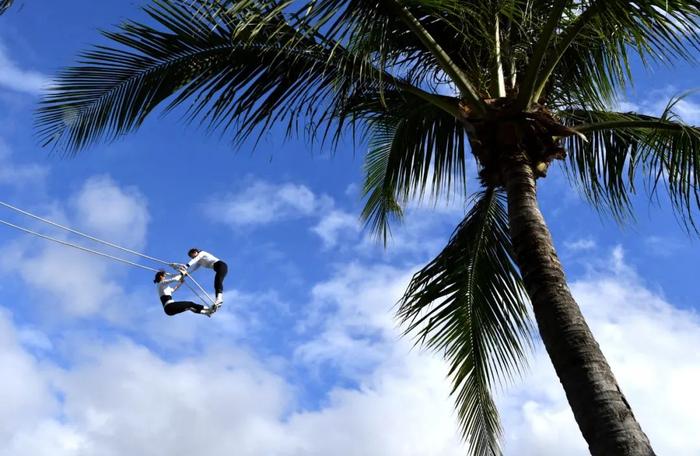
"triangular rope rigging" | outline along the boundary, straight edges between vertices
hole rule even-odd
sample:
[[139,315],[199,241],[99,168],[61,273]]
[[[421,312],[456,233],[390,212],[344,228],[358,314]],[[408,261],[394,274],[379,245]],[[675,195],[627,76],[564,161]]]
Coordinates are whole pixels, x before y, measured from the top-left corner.
[[[135,255],[139,256],[145,259],[167,265],[176,269],[176,263],[165,261],[112,243],[81,232],[33,214],[2,201],[0,201],[0,205],[40,221],[107,246]],[[0,219],[0,223],[26,233],[92,254],[136,267],[154,272],[158,272],[160,270],[101,252],[66,241],[42,234],[37,232]],[[215,301],[194,278],[188,274],[187,276],[213,305]],[[184,282],[187,286],[200,300],[204,301],[203,297],[185,281]]]
[[31,230],[0,219],[0,223],[4,224],[11,227],[29,234],[64,245],[107,258],[127,264],[154,272],[158,272],[158,269],[153,268],[133,262],[117,257],[81,246],[49,236]]
[[132,250],[98,238],[89,235],[49,220],[28,212],[0,200],[0,205],[35,219],[78,235],[99,243],[133,254],[152,261],[171,266],[173,264],[163,260]]

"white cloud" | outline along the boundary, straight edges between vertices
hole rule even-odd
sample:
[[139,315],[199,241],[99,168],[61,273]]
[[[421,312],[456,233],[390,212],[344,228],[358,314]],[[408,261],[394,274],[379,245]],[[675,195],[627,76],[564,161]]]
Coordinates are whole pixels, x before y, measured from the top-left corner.
[[[291,358],[269,358],[260,355],[241,331],[255,331],[250,321],[226,320],[188,318],[160,319],[165,324],[187,323],[189,334],[161,355],[122,334],[117,340],[102,341],[79,334],[61,342],[69,360],[57,365],[40,353],[58,350],[35,328],[15,329],[7,314],[0,313],[0,357],[8,367],[9,397],[0,411],[0,430],[10,437],[0,440],[0,454],[19,456],[114,456],[122,454],[156,455],[160,454],[187,455],[207,449],[208,454],[307,456],[325,455],[462,456],[466,451],[459,439],[445,366],[438,356],[411,348],[411,340],[401,337],[392,313],[413,269],[373,264],[353,263],[339,266],[328,279],[312,287],[310,305],[294,305],[305,318],[299,322],[298,335],[302,340]],[[622,250],[616,248],[604,269],[571,285],[636,414],[660,454],[697,455],[700,449],[691,439],[700,422],[696,414],[700,399],[695,386],[700,380],[700,355],[687,348],[700,345],[700,319],[694,314],[674,308],[660,296],[648,290],[627,264]],[[546,355],[538,348],[529,376],[501,396],[507,455],[586,455],[584,444]],[[302,390],[313,387],[320,377],[333,382],[316,404],[305,404]],[[254,297],[235,294],[233,313],[256,313]],[[288,373],[302,369],[301,385]],[[229,333],[216,325],[232,325],[238,329]],[[156,338],[169,336],[148,326]]]
[[[207,449],[207,454],[306,456],[333,454],[343,455],[450,456],[463,455],[463,449],[454,431],[455,427],[439,360],[418,352],[409,353],[405,346],[399,348],[357,388],[334,388],[321,408],[300,409],[296,404],[295,387],[280,374],[286,370],[253,358],[244,352],[230,348],[203,351],[196,356],[166,360],[134,342],[124,340],[109,344],[95,342],[67,348],[72,355],[68,366],[42,370],[26,351],[20,354],[30,362],[30,371],[18,371],[42,385],[52,384],[61,401],[38,394],[36,403],[53,404],[54,408],[32,414],[29,422],[15,419],[18,413],[28,413],[24,390],[15,392],[20,401],[4,402],[1,414],[12,438],[0,439],[0,453],[16,456],[80,455],[113,456],[124,454],[185,456]],[[0,354],[6,350],[9,344],[2,344]],[[25,393],[37,393],[32,388]]]
[[[20,354],[30,362],[30,372],[17,371],[45,385],[51,384],[61,401],[43,397],[41,404],[54,404],[54,408],[33,415],[31,423],[5,419],[12,438],[0,441],[0,453],[16,456],[81,455],[110,456],[124,454],[154,455],[167,453],[176,456],[200,452],[205,447],[209,455],[237,454],[241,456],[267,454],[284,456],[337,454],[341,455],[454,456],[465,454],[456,432],[456,426],[440,360],[420,351],[411,351],[409,340],[397,340],[390,309],[406,278],[406,272],[387,267],[363,268],[360,264],[338,270],[332,279],[315,287],[313,306],[321,319],[308,322],[323,329],[324,334],[351,332],[350,347],[334,346],[331,351],[296,366],[327,365],[329,355],[337,354],[342,361],[352,360],[352,351],[363,343],[383,354],[367,365],[363,376],[355,376],[359,387],[333,387],[318,407],[299,407],[298,388],[283,375],[289,371],[291,360],[263,360],[242,348],[236,349],[216,339],[221,336],[202,327],[195,357],[171,355],[167,359],[126,338],[108,344],[79,334],[63,343],[62,351],[69,353],[67,366],[38,369],[39,364],[27,351]],[[325,336],[317,337],[315,329],[306,334],[321,345]],[[13,401],[4,410],[9,418],[16,413]],[[364,325],[368,329],[367,338],[355,337]],[[367,287],[362,294],[353,293],[360,283]],[[321,318],[328,308],[338,309],[327,318]],[[17,407],[27,407],[20,391]],[[6,347],[13,344],[1,344],[0,358]],[[8,337],[13,331],[2,331]],[[305,377],[304,385],[312,381]]]
[[[264,225],[298,219],[317,220],[310,231],[319,236],[325,249],[339,247],[342,238],[342,246],[352,245],[352,250],[365,256],[379,254],[395,257],[405,253],[418,255],[433,254],[443,245],[449,233],[443,238],[434,237],[435,228],[448,223],[453,229],[465,214],[464,197],[458,189],[453,189],[450,194],[436,201],[429,198],[411,200],[405,210],[405,218],[412,221],[402,226],[396,222],[392,227],[392,237],[388,243],[389,248],[385,250],[371,233],[363,232],[358,216],[336,207],[336,201],[328,195],[315,193],[305,185],[292,183],[275,184],[259,180],[251,180],[242,191],[214,197],[205,204],[204,210],[211,220],[225,223],[234,228]],[[432,192],[430,187],[425,194]]]
[[633,102],[628,100],[622,100],[624,101],[619,101],[611,108],[617,111],[624,112],[641,112],[642,108],[639,104]]
[[333,279],[316,285],[312,291],[313,300],[306,312],[307,317],[300,323],[300,329],[306,332],[311,331],[317,336],[297,348],[295,355],[306,364],[322,366],[328,363],[348,376],[355,376],[361,372],[373,367],[387,355],[395,341],[396,325],[392,310],[402,294],[409,277],[409,272],[385,266],[368,267],[358,263],[348,265],[338,271]]
[[311,229],[322,241],[324,248],[328,249],[336,246],[340,238],[359,233],[360,227],[357,217],[345,211],[334,208],[335,202],[329,195],[317,194],[303,184],[288,183],[276,184],[260,180],[251,180],[242,191],[212,198],[206,203],[205,211],[211,220],[225,223],[235,228],[264,225],[303,218],[319,220]]
[[349,456],[381,455],[410,456],[462,456],[467,453],[456,432],[456,419],[447,396],[449,390],[444,378],[444,366],[440,361],[423,353],[410,352],[403,346],[390,355],[377,370],[356,389],[339,388],[331,392],[327,407],[317,411],[297,414],[290,419],[289,431],[302,445],[297,452],[287,452],[282,454],[300,454],[312,456],[322,456],[330,454]]
[[291,209],[305,215],[311,214],[317,207],[318,203],[316,197],[312,191],[305,186],[301,185],[287,184],[279,185],[274,192],[279,202],[282,206],[287,206]]
[[50,80],[48,76],[36,71],[22,69],[10,57],[5,47],[0,42],[0,86],[11,90],[36,95],[46,88],[50,86]]
[[[608,265],[592,276],[572,283],[572,289],[636,416],[659,454],[690,455],[700,454],[700,442],[693,438],[696,429],[700,428],[700,419],[696,412],[700,404],[700,394],[695,387],[700,380],[700,353],[687,348],[700,345],[700,320],[695,313],[674,308],[660,296],[650,291],[625,263],[622,250],[618,248],[613,251]],[[544,351],[540,346],[532,363],[530,375],[501,399],[508,454],[541,456],[565,454],[574,456],[588,454],[558,381]]]
[[29,186],[34,187],[42,185],[49,171],[48,167],[34,163],[28,164],[21,164],[15,163],[12,159],[12,153],[5,141],[0,138],[0,185],[8,185],[21,188]]
[[212,448],[211,454],[265,454],[264,447],[270,443],[263,437],[267,430],[271,430],[270,440],[275,438],[275,422],[270,419],[281,415],[289,408],[290,391],[283,380],[243,354],[230,350],[169,363],[143,347],[128,342],[90,350],[88,361],[60,375],[56,381],[65,398],[64,413],[69,421],[76,424],[90,444],[93,455],[118,455],[122,454],[157,455],[162,454],[183,455],[201,452],[201,448]]
[[33,427],[19,430],[6,442],[5,448],[0,447],[0,450],[4,450],[6,455],[19,456],[73,456],[90,454],[90,446],[77,427],[64,424],[55,419],[46,419],[38,422]]
[[212,220],[225,223],[233,227],[264,225],[279,221],[311,216],[318,212],[332,207],[332,199],[326,196],[317,196],[306,186],[292,183],[276,184],[258,180],[253,180],[242,191],[212,198],[206,205],[206,212]]
[[[6,442],[10,439],[18,428],[30,427],[45,416],[55,413],[58,405],[53,395],[45,372],[40,365],[20,344],[18,332],[12,323],[10,313],[0,307],[0,363],[3,367],[3,386],[0,390],[0,401],[3,405],[0,409],[0,442]],[[0,454],[11,454],[2,451],[2,444],[0,443]]]
[[568,250],[574,252],[589,251],[595,249],[597,245],[594,239],[588,238],[575,239],[577,240],[568,241],[564,243],[564,247]]
[[346,212],[338,210],[332,210],[330,213],[324,214],[316,226],[312,227],[312,231],[319,235],[323,242],[325,248],[330,248],[335,246],[342,235],[346,233],[353,234],[360,232],[360,227],[358,218]]
[[[33,305],[42,310],[56,316],[86,317],[98,314],[105,318],[116,322],[131,318],[127,310],[136,305],[119,282],[126,272],[123,265],[41,239],[30,238],[21,233],[19,238],[4,246],[0,260],[0,266],[5,274],[16,273],[34,292],[36,299]],[[148,213],[144,198],[133,189],[122,189],[109,178],[100,177],[88,180],[81,190],[73,197],[75,212],[71,217],[60,207],[54,207],[50,215],[38,214],[113,242],[139,248],[144,245]],[[95,248],[95,244],[83,239],[67,238],[65,232],[43,226],[36,229],[57,238],[67,239],[90,248]],[[108,248],[100,246],[96,249],[104,251]]]
[[695,102],[688,98],[680,100],[674,105],[673,111],[679,115],[683,120],[690,124],[695,125],[700,125],[700,103]]
[[[662,114],[671,100],[676,98],[680,92],[675,86],[668,86],[664,88],[650,91],[640,98],[633,101],[629,100],[625,100],[618,102],[614,109],[624,112],[634,112],[658,116]],[[692,93],[679,100],[673,105],[672,112],[678,116],[685,122],[692,125],[700,125],[700,105]]]
[[110,278],[110,266],[103,260],[87,256],[83,253],[69,250],[62,246],[46,245],[35,250],[31,249],[25,250],[15,264],[23,280],[33,288],[39,290],[43,299],[39,299],[34,305],[43,311],[48,311],[57,305],[71,316],[90,316],[103,310],[109,310],[108,303],[121,301],[124,293],[118,282]]
[[134,249],[142,248],[145,242],[146,230],[149,220],[147,204],[145,198],[134,188],[122,188],[108,176],[97,176],[88,179],[74,199],[76,223],[86,231],[99,238],[103,238],[113,243]]
[[356,183],[350,183],[346,188],[344,194],[348,197],[353,198],[353,199],[358,197],[361,193],[361,187]]
[[[157,304],[155,292],[149,293],[147,300],[154,303],[138,320],[138,330],[160,347],[184,354],[196,354],[201,348],[198,344],[204,335],[208,345],[223,346],[228,343],[239,343],[243,340],[249,340],[252,334],[260,332],[269,322],[264,312],[271,312],[276,316],[289,313],[286,303],[282,302],[275,292],[260,292],[253,294],[231,289],[226,291],[224,306],[217,311],[215,318],[210,319],[188,313],[165,319],[162,309]],[[178,300],[191,300],[189,296],[181,289],[176,296]]]
[[391,233],[385,249],[381,240],[369,232],[365,230],[362,238],[356,246],[356,252],[365,255],[381,255],[386,258],[395,258],[401,256],[407,256],[423,261],[427,258],[431,258],[438,254],[446,245],[453,231],[465,215],[463,211],[452,210],[442,212],[423,207],[413,207],[407,209],[405,213],[405,220],[401,222],[395,222],[390,225]]
[[654,256],[663,257],[671,257],[684,247],[685,244],[676,238],[665,236],[656,236],[655,235],[644,238],[644,244],[647,248],[646,252]]

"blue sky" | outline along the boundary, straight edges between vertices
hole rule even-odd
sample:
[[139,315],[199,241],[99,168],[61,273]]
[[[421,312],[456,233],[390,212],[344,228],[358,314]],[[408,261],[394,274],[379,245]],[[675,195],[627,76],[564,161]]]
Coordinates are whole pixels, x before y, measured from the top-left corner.
[[[209,454],[273,455],[462,455],[444,365],[438,356],[411,348],[410,340],[401,338],[391,310],[413,272],[438,252],[464,213],[458,202],[413,206],[386,251],[363,232],[358,222],[363,146],[342,145],[332,158],[328,150],[299,141],[283,141],[278,131],[268,132],[254,152],[248,145],[234,151],[225,138],[207,136],[203,130],[180,122],[177,115],[151,117],[139,131],[111,144],[100,144],[69,160],[37,146],[31,119],[42,85],[87,46],[100,41],[97,31],[140,15],[138,1],[73,2],[19,2],[0,21],[0,200],[168,261],[184,261],[186,249],[198,245],[230,263],[225,306],[211,320],[191,314],[165,317],[152,287],[152,273],[95,258],[0,227],[0,353],[6,385],[0,393],[0,455],[45,455],[188,454],[205,447]],[[541,203],[573,288],[640,421],[661,454],[699,454],[700,447],[691,437],[698,426],[700,356],[687,349],[700,344],[699,294],[696,287],[698,244],[678,226],[663,197],[657,205],[638,199],[638,223],[622,227],[600,218],[568,185],[559,170],[553,170],[541,186]],[[524,381],[500,393],[507,454],[585,454],[585,449],[546,356],[537,348]],[[671,95],[698,86],[697,66],[638,72],[637,85],[621,103],[622,108],[658,113]],[[677,109],[688,122],[700,124],[700,98],[689,97]],[[35,228],[36,224],[3,209],[0,218]],[[203,285],[212,287],[206,270],[196,276]]]

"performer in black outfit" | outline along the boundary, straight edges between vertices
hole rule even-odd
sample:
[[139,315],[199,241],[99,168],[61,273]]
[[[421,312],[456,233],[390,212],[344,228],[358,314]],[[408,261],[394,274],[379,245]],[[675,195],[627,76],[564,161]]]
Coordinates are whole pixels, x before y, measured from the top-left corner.
[[214,289],[216,298],[213,306],[215,311],[223,304],[223,293],[224,289],[223,282],[228,272],[228,267],[226,263],[208,252],[196,248],[192,248],[188,252],[191,261],[184,265],[172,265],[179,269],[182,274],[188,274],[201,267],[213,269],[215,273],[214,282]]
[[[167,315],[171,316],[189,310],[195,313],[211,316],[212,309],[203,305],[188,301],[174,301],[172,295],[181,285],[184,280],[184,275],[180,274],[174,276],[170,278],[166,278],[166,272],[161,270],[157,272],[154,279],[164,311]],[[178,283],[174,288],[170,285],[178,281]]]

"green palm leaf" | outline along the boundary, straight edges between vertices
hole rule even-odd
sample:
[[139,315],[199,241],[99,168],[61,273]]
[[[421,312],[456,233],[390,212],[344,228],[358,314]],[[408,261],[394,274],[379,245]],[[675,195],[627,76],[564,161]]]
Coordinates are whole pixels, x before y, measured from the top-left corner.
[[641,178],[646,185],[649,194],[652,198],[660,187],[665,187],[670,197],[673,207],[689,227],[694,226],[693,211],[700,205],[700,128],[684,124],[672,111],[679,98],[671,101],[661,117],[630,113],[574,110],[561,113],[567,123],[588,137],[588,143],[575,136],[565,138],[570,155],[567,164],[568,174],[572,180],[595,207],[610,210],[620,221],[631,213],[631,196],[636,193],[635,182]]
[[[395,92],[385,94],[383,100],[371,99],[356,102],[353,108],[358,113],[365,112],[370,121],[370,146],[365,162],[365,180],[363,192],[367,200],[361,215],[370,230],[382,238],[385,244],[390,231],[389,224],[392,219],[400,220],[402,215],[401,207],[412,197],[422,198],[426,189],[430,187],[432,200],[444,194],[450,195],[453,190],[466,190],[467,138],[464,125],[455,118],[433,104],[424,101],[416,97],[401,96]],[[370,117],[370,113],[375,113],[375,117]]]
[[14,1],[15,0],[0,0],[0,15],[1,15],[7,11],[12,5]]
[[674,59],[693,60],[693,49],[700,49],[700,0],[652,0],[641,2],[632,2],[628,0],[589,0],[575,3],[564,11],[559,33],[549,38],[549,49],[539,72],[532,101],[540,100],[541,95],[551,102],[552,94],[569,95],[573,93],[590,94],[583,100],[594,102],[609,101],[630,77],[629,52],[636,52],[644,63],[653,61],[667,63]]
[[7,10],[11,7],[15,0],[0,0],[0,15],[4,14]]
[[248,9],[223,10],[216,2],[198,1],[157,0],[145,12],[166,31],[132,22],[121,25],[121,32],[104,34],[112,41],[127,48],[102,46],[84,55],[80,66],[62,71],[54,88],[42,103],[37,119],[41,139],[47,144],[61,145],[74,152],[103,136],[110,139],[135,129],[158,104],[177,93],[166,108],[171,109],[190,99],[189,111],[190,119],[198,117],[212,128],[236,128],[232,137],[240,141],[276,122],[286,121],[288,132],[296,131],[300,117],[306,116],[314,120],[316,125],[329,120],[350,93],[361,91],[374,75],[367,63],[356,59],[334,43],[325,42],[310,30],[291,26],[279,3],[244,2]]
[[364,166],[365,178],[363,193],[367,200],[361,216],[370,230],[383,240],[385,247],[390,233],[390,221],[399,220],[403,217],[403,209],[397,200],[396,191],[396,167],[400,164],[403,152],[396,147],[393,147],[395,138],[399,135],[403,125],[390,126],[386,125],[378,125],[374,130],[370,143]]
[[[316,0],[311,2],[309,17],[323,23],[324,19],[333,23],[329,26],[329,36],[345,43],[356,52],[374,55],[383,67],[401,66],[408,74],[407,78],[417,85],[442,79],[446,80],[452,69],[462,72],[469,78],[469,83],[480,83],[489,67],[488,52],[469,44],[475,42],[493,41],[493,36],[484,19],[493,17],[495,13],[493,6],[474,2],[462,2],[454,0],[415,0],[407,1],[385,0],[353,0],[349,1],[327,0]],[[444,66],[435,48],[448,49],[447,56],[456,65],[450,68]],[[411,29],[411,18],[417,19],[424,34]],[[430,37],[434,43],[426,45],[422,38]]]
[[400,304],[399,317],[407,326],[407,332],[414,332],[427,346],[443,353],[450,365],[449,370],[463,432],[470,443],[470,453],[474,455],[499,455],[500,422],[491,392],[495,386],[521,372],[531,339],[527,300],[521,280],[513,261],[504,196],[491,188],[476,197],[472,208],[454,233],[445,249],[431,262],[414,276]]

